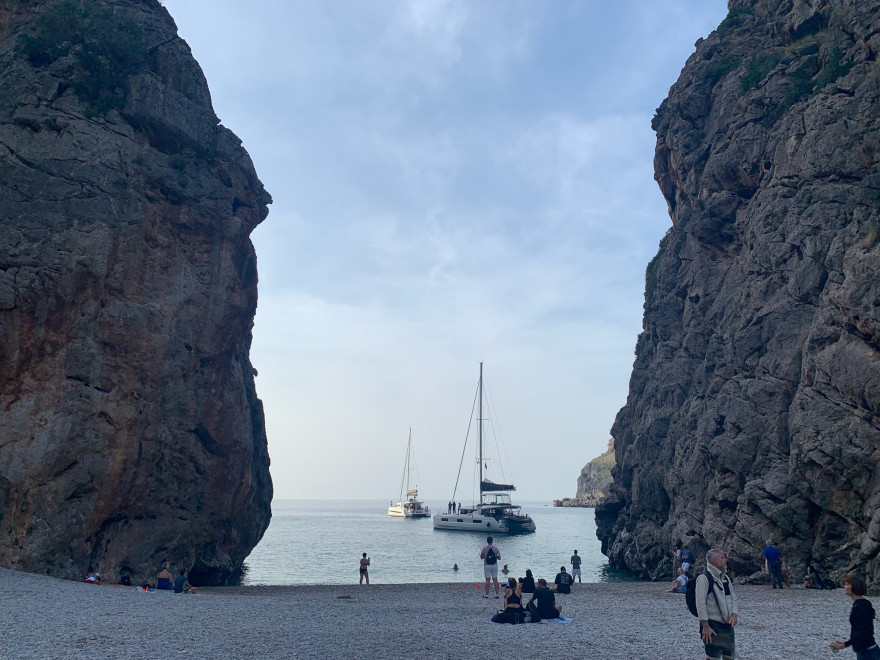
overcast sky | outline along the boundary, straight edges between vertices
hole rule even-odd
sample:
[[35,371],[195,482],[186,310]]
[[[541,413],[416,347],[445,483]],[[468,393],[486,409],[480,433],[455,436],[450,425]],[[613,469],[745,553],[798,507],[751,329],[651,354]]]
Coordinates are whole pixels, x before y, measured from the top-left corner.
[[[493,405],[492,425],[506,450],[503,475],[496,460],[489,463],[492,478],[515,480],[521,501],[574,496],[579,469],[605,449],[615,414],[624,405],[642,313],[645,268],[671,221],[653,177],[651,119],[699,38],[707,36],[726,15],[726,0],[249,0],[164,0],[208,79],[217,116],[242,139],[273,201],[268,218],[252,235],[257,250],[260,285],[252,357],[265,410],[276,498],[397,498],[410,426],[422,497],[447,501],[452,495],[482,360]],[[469,449],[457,500],[470,501],[473,452]]]

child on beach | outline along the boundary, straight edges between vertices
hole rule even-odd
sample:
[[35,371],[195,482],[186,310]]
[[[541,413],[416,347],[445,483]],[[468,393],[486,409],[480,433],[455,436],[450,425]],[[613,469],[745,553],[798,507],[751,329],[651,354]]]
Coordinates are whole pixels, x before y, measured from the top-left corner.
[[678,575],[672,586],[667,592],[674,593],[678,593],[682,594],[686,593],[686,587],[688,579],[683,568],[678,568]]

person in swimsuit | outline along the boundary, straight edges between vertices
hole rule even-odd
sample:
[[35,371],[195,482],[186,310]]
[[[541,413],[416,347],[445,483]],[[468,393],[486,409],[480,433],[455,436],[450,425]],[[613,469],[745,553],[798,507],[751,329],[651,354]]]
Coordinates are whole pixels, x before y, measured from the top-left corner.
[[166,562],[163,567],[163,568],[157,575],[157,581],[156,590],[173,590],[173,575],[168,570],[168,563]]
[[369,579],[368,568],[370,565],[370,560],[364,551],[360,560],[360,566],[359,570],[360,574],[360,580],[359,584],[363,584],[365,578],[368,586],[369,584]]
[[508,622],[520,621],[523,613],[521,602],[521,582],[517,583],[517,579],[510,577],[504,592],[503,609],[503,613]]

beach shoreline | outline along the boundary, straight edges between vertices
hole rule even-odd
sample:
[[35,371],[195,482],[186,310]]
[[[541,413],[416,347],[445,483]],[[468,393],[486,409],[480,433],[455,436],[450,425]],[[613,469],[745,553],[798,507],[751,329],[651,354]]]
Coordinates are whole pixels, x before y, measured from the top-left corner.
[[[667,583],[586,583],[575,586],[571,595],[556,596],[572,623],[502,625],[489,622],[502,601],[482,598],[474,583],[209,587],[189,596],[164,592],[136,593],[131,587],[92,585],[0,569],[0,596],[6,620],[0,635],[0,658],[382,658],[487,658],[505,656],[514,648],[517,655],[536,655],[543,658],[647,659],[676,660],[703,658],[696,619],[688,613],[683,595],[667,593]],[[772,590],[769,586],[736,585],[741,611],[736,638],[740,658],[826,658],[831,652],[826,643],[837,636],[847,636],[850,601],[841,590],[823,591],[799,589]]]

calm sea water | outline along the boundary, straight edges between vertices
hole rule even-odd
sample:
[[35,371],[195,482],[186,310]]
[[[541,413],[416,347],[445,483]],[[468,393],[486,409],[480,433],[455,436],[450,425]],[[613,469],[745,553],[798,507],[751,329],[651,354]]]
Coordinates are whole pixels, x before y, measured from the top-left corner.
[[[363,551],[371,558],[370,577],[372,583],[478,582],[484,580],[479,552],[485,543],[485,534],[434,530],[430,519],[391,519],[387,514],[388,500],[276,500],[273,504],[273,519],[263,539],[246,561],[243,584],[260,585],[344,584],[357,582],[359,561]],[[511,577],[521,577],[529,567],[537,577],[553,578],[563,563],[570,570],[569,558],[576,547],[582,559],[583,582],[621,581],[628,578],[612,572],[600,550],[592,508],[557,508],[539,503],[522,503],[524,511],[534,518],[538,530],[533,534],[512,536],[497,535],[494,542],[503,556],[500,565],[508,564]],[[433,511],[445,510],[446,502],[426,501]],[[459,567],[457,573],[451,569],[456,562]]]

